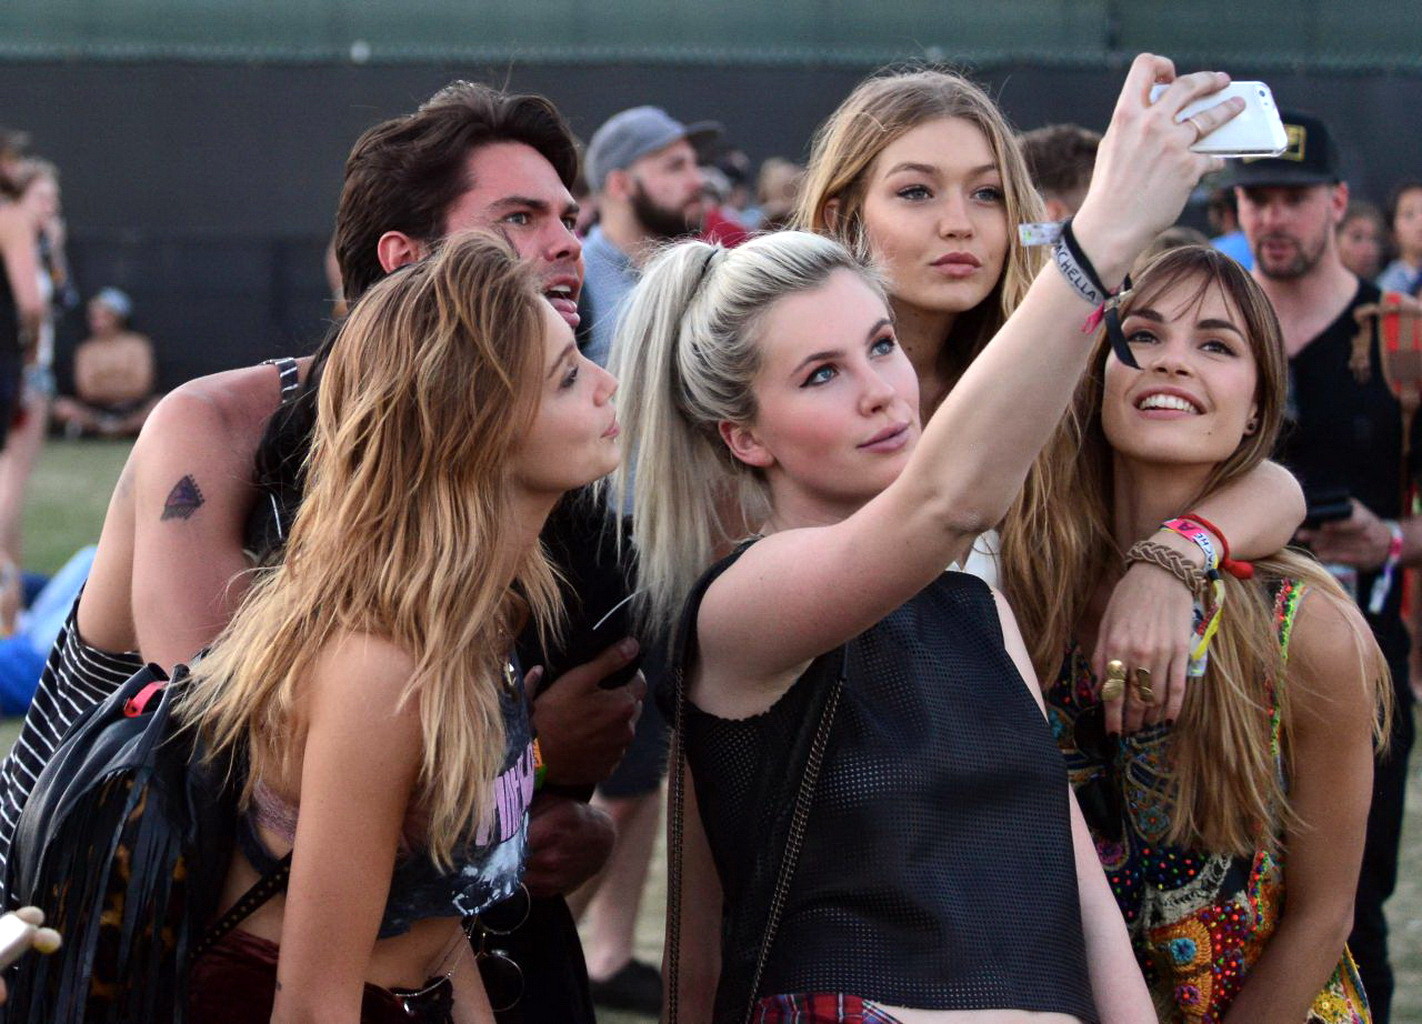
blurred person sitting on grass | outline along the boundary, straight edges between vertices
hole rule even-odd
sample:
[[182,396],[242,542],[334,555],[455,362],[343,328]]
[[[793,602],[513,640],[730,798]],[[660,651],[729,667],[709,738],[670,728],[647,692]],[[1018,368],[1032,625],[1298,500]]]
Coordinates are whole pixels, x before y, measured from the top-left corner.
[[136,437],[160,396],[154,394],[155,370],[153,346],[149,337],[131,330],[132,302],[125,292],[108,286],[95,295],[87,307],[90,336],[77,347],[74,357],[75,397],[63,396],[56,400],[52,417],[68,436]]

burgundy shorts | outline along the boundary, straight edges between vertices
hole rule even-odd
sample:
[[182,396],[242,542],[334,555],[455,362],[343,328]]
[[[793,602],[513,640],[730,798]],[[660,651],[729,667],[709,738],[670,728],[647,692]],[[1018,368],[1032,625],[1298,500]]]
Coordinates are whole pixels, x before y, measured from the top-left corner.
[[[189,976],[189,1024],[269,1024],[273,1008],[279,947],[273,943],[235,928],[208,950],[194,963]],[[360,1024],[445,1024],[452,1019],[452,991],[447,981],[432,993],[417,1000],[402,998],[400,994],[368,983],[364,986]]]

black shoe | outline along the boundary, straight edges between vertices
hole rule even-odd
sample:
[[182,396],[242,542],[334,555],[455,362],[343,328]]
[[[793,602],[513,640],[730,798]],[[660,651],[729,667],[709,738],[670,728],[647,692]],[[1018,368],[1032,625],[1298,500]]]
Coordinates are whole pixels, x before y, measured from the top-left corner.
[[662,1004],[662,980],[660,971],[652,965],[632,959],[618,971],[604,981],[593,980],[590,984],[593,1001],[603,1007],[640,1013],[654,1018],[660,1016]]

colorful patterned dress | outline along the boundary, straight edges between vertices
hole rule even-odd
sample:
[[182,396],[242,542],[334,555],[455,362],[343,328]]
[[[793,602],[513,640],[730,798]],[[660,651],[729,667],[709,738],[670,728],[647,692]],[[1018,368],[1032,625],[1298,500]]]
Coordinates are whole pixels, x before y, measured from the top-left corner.
[[[1212,1024],[1222,1020],[1278,925],[1284,905],[1284,857],[1261,850],[1251,858],[1208,853],[1165,844],[1172,809],[1162,794],[1161,781],[1171,732],[1163,723],[1117,740],[1107,737],[1095,679],[1084,654],[1073,643],[1060,676],[1046,696],[1049,717],[1110,884],[1126,920],[1134,948],[1163,1020],[1172,1024]],[[1353,961],[1347,951],[1311,1007],[1305,1024],[1370,1024],[1371,1016]],[[1275,617],[1284,654],[1304,587],[1287,580],[1277,587]],[[1282,771],[1278,707],[1270,706],[1274,756]]]

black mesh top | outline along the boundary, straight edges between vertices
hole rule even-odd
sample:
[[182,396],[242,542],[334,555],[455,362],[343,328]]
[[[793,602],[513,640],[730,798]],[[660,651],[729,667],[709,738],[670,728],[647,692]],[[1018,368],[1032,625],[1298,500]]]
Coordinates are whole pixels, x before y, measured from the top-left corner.
[[[987,586],[973,576],[949,572],[844,648],[819,657],[768,712],[745,720],[723,720],[687,705],[684,738],[701,814],[725,893],[722,965],[716,1020],[743,1016],[796,790],[825,694],[842,667],[847,675],[808,820],[805,841],[758,996],[803,992],[843,992],[891,1005],[942,1010],[1009,1008],[1066,1013],[1094,1023],[1071,840],[1067,777],[1047,723],[1006,652],[995,605]],[[693,624],[703,587],[735,558],[709,572],[689,604],[685,622]],[[694,625],[684,633],[694,658]]]

